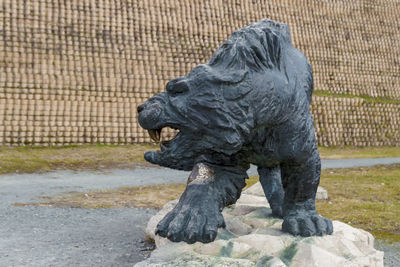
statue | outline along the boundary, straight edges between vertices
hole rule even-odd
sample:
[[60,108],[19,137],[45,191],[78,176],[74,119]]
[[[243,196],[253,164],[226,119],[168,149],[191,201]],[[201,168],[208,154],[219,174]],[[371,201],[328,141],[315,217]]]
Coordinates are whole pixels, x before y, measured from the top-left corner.
[[224,207],[233,204],[239,198],[247,176],[246,171],[251,164],[257,165],[261,183],[274,215],[284,219],[282,230],[294,235],[306,236],[332,234],[333,230],[332,221],[318,215],[315,208],[315,198],[320,176],[320,159],[316,143],[313,118],[309,108],[313,89],[313,80],[311,67],[304,55],[291,44],[289,29],[286,24],[265,19],[238,30],[220,46],[208,63],[196,66],[187,76],[172,79],[166,86],[166,91],[156,95],[138,107],[140,125],[149,132],[151,138],[159,142],[162,128],[169,127],[180,131],[172,140],[161,142],[159,151],[145,152],[145,159],[152,163],[175,169],[192,171],[188,180],[187,186],[176,207],[159,222],[156,233],[175,242],[184,241],[188,243],[213,241],[216,237],[218,228],[226,226],[221,212]]

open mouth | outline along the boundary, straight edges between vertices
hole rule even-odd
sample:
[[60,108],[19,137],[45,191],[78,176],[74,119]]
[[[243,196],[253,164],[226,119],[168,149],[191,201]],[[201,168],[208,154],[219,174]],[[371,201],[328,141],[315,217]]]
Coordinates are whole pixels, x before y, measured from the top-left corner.
[[154,129],[148,130],[148,133],[151,139],[155,142],[160,144],[161,150],[167,148],[169,144],[172,140],[176,138],[180,132],[178,128],[168,127],[163,127],[158,129]]

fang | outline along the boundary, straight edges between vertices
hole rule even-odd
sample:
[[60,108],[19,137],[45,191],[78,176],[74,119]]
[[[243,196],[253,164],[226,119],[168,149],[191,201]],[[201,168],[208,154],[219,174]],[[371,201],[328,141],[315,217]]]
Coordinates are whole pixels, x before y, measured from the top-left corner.
[[149,135],[151,139],[157,143],[161,142],[160,141],[161,133],[162,129],[158,129],[156,130],[148,130]]

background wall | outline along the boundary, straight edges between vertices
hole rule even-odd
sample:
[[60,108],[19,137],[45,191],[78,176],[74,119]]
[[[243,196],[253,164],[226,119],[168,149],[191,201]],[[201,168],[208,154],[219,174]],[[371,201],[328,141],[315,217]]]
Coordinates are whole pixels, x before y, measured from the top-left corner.
[[163,91],[167,80],[186,74],[197,64],[206,62],[221,43],[235,30],[263,18],[270,18],[288,23],[291,29],[293,43],[309,58],[313,66],[315,87],[312,109],[316,123],[318,141],[320,145],[393,145],[400,146],[400,2],[395,0],[282,0],[270,1],[248,0],[32,0],[2,0],[0,4],[0,145],[27,144],[43,145],[87,143],[132,143],[151,142],[147,135],[137,124],[136,107],[155,93]]

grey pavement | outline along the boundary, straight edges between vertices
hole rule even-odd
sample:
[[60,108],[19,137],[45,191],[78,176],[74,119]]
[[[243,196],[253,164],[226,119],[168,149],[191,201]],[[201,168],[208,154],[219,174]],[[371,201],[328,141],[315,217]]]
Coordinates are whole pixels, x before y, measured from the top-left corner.
[[[69,192],[82,192],[90,190],[96,190],[116,188],[123,186],[138,186],[143,185],[185,182],[190,172],[188,172],[156,167],[154,168],[116,169],[96,172],[94,171],[71,171],[61,170],[44,173],[0,175],[0,195],[2,199],[0,206],[6,204],[30,201],[41,196],[53,195],[58,193]],[[345,168],[366,166],[370,166],[378,164],[385,164],[400,163],[400,157],[396,158],[382,158],[360,159],[342,159],[322,160],[322,169],[331,168]],[[248,171],[248,175],[257,175],[257,170],[256,166],[252,166]]]
[[376,165],[383,164],[389,164],[400,163],[400,157],[394,157],[390,158],[378,158],[356,159],[345,159],[347,160],[339,159],[330,159],[322,160],[322,169],[331,168],[342,168],[363,167]]
[[[149,219],[157,211],[149,209],[126,208],[122,209],[103,209],[89,210],[73,208],[61,208],[26,206],[22,207],[14,207],[11,203],[35,201],[41,197],[68,192],[84,192],[89,190],[108,189],[117,188],[123,186],[132,186],[180,182],[185,182],[189,173],[161,168],[138,168],[126,170],[119,169],[97,172],[81,171],[77,172],[60,170],[46,173],[0,175],[0,266],[131,266],[149,255],[149,246],[144,240],[143,231]],[[376,165],[382,164],[400,163],[400,158],[376,159],[322,160],[322,168],[339,168]],[[256,176],[256,167],[252,166],[248,173]],[[390,253],[392,247],[381,246]]]

